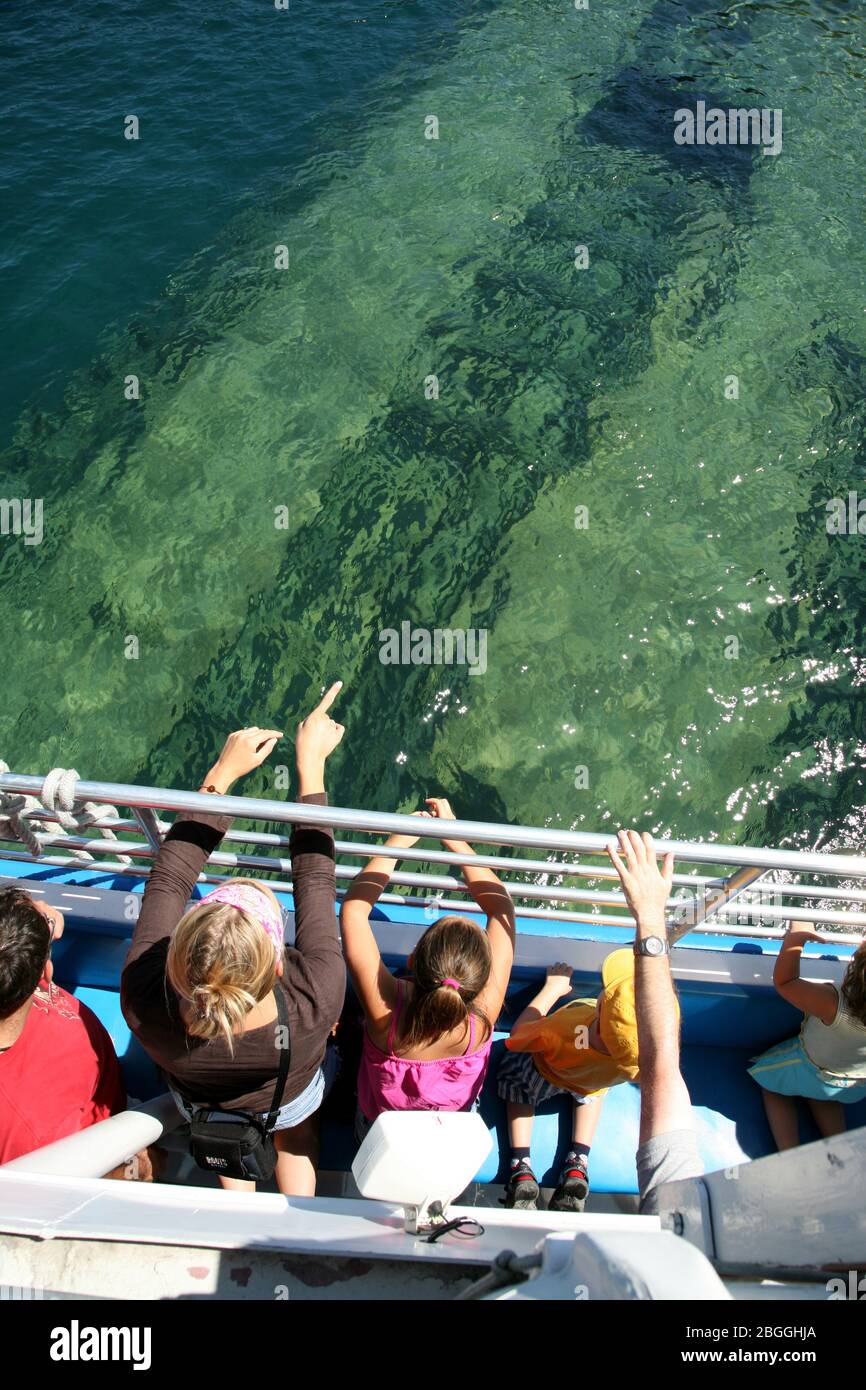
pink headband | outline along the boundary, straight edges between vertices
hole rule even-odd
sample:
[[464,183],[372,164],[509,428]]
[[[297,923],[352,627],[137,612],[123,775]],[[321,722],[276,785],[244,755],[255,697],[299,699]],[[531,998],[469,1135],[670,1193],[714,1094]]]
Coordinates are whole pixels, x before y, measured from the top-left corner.
[[448,987],[459,991],[460,987],[460,982],[451,977],[445,977],[441,983],[441,987]]
[[249,885],[227,882],[202,898],[203,902],[221,902],[248,913],[260,924],[272,941],[277,958],[282,954],[284,943],[284,932],[282,915],[264,892]]

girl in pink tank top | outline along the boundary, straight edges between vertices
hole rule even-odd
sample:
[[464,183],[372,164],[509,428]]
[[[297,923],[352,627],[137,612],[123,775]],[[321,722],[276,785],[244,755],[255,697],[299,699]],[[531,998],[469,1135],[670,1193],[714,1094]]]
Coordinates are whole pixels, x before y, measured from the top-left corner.
[[[360,1132],[385,1110],[467,1110],[475,1104],[484,1083],[496,1019],[500,1013],[510,975],[514,948],[514,912],[507,890],[492,870],[472,865],[473,849],[464,841],[443,840],[444,847],[467,858],[462,870],[470,893],[486,918],[484,929],[470,918],[454,916],[440,919],[423,933],[408,961],[412,980],[397,980],[384,965],[370,923],[370,913],[394,871],[398,859],[378,855],[353,882],[341,909],[341,930],[347,963],[365,1016],[365,1037],[358,1086]],[[453,811],[444,799],[428,799],[429,810],[418,815],[453,820]],[[415,845],[418,837],[392,836],[383,848],[397,850]]]

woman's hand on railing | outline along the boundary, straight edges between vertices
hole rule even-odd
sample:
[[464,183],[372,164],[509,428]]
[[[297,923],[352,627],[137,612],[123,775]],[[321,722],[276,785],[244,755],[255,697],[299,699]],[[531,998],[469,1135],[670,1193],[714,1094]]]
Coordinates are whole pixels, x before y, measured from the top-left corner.
[[282,732],[252,726],[232,732],[227,738],[219,757],[202,784],[203,788],[212,788],[224,795],[234,782],[259,766],[267,757],[282,736]]
[[[382,849],[392,849],[396,850],[407,849],[413,847],[421,836],[419,835],[415,836],[396,834],[389,837],[385,843]],[[421,818],[432,818],[431,813],[426,811],[419,811],[411,813],[412,815]]]
[[[454,820],[456,817],[447,799],[436,797],[425,799],[425,803],[430,809],[428,813],[431,817],[444,820]],[[474,854],[474,852],[469,844],[463,841],[442,840],[442,844],[449,852]]]

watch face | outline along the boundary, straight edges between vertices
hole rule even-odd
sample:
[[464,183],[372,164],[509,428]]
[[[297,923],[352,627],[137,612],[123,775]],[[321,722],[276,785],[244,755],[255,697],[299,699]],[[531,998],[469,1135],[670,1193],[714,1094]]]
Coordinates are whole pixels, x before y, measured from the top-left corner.
[[646,954],[652,956],[658,956],[665,953],[665,943],[660,937],[652,936],[645,939],[644,946]]

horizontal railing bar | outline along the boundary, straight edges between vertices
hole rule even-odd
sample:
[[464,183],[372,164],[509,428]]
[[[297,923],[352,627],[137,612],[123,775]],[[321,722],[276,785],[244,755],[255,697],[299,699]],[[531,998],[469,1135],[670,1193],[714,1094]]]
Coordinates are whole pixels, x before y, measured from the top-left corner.
[[[555,861],[520,859],[501,856],[475,854],[470,862],[477,867],[490,867],[501,873],[549,873],[594,879],[618,879],[617,871],[611,866],[592,866]],[[794,897],[866,903],[866,891],[826,885],[780,884],[764,881],[759,885],[745,889],[742,897]],[[447,864],[460,866],[466,862],[466,857],[453,852],[407,848],[389,856],[404,861]],[[289,836],[230,828],[223,841],[289,848],[291,840]],[[384,845],[349,841],[336,841],[336,854],[354,857],[374,857],[384,852]],[[674,886],[695,887],[722,887],[726,879],[694,874],[673,874]],[[94,821],[88,829],[110,828],[116,832],[138,833],[141,827],[135,819]],[[23,817],[59,823],[59,815],[34,811],[25,813]],[[171,822],[158,822],[159,830],[165,834],[171,827]]]
[[[866,926],[866,913],[848,913],[840,911],[746,903],[738,900],[737,904],[719,906],[713,915],[719,918],[734,916],[751,920],[789,920],[795,915],[802,920],[854,926]],[[625,906],[625,895],[598,890],[591,891],[556,886],[552,887],[511,883],[508,888],[515,898],[555,903],[582,902],[593,904]],[[153,858],[154,851],[147,842],[112,841],[69,835],[37,835],[40,844],[50,848],[83,850],[95,856],[116,854],[119,850],[133,858]],[[276,856],[247,856],[215,851],[208,861],[220,867],[250,869],[272,873],[291,872],[291,860]],[[401,886],[430,888],[434,893],[462,888],[462,881],[445,875],[429,875],[397,872],[391,876],[391,882]],[[337,878],[353,880],[363,871],[338,864],[335,870]],[[693,897],[671,898],[670,909],[687,908],[696,901]]]
[[[617,880],[617,871],[611,866],[591,866],[557,861],[514,859],[502,856],[475,854],[470,862],[477,867],[490,867],[501,873],[550,873],[576,877]],[[825,885],[779,884],[766,881],[743,890],[743,898],[792,897],[866,903],[866,891]],[[389,856],[404,861],[448,864],[461,867],[467,858],[453,852],[407,848]],[[231,829],[223,837],[227,842],[289,848],[290,836]],[[383,845],[348,841],[336,841],[336,854],[354,857],[374,857],[384,852]],[[674,886],[693,887],[722,887],[726,879],[701,875],[674,873]],[[116,832],[140,833],[141,826],[135,819],[95,821],[88,829],[110,828]],[[23,814],[25,818],[59,823],[59,815],[34,811]],[[159,831],[166,833],[171,827],[171,822],[158,822]]]
[[737,902],[720,907],[716,911],[718,916],[730,917],[742,914],[752,918],[783,921],[792,919],[815,922],[832,921],[853,926],[866,926],[866,913],[838,911],[800,907],[749,904]]
[[818,887],[798,884],[775,884],[769,882],[743,890],[743,897],[797,897],[866,903],[866,892],[837,887],[823,886]]
[[[418,819],[410,815],[363,811],[338,807],[209,794],[105,782],[80,780],[74,791],[78,798],[125,807],[215,814],[244,819],[320,825],[376,833],[418,835]],[[847,877],[866,878],[866,857],[770,849],[660,839],[659,848],[689,862],[819,873]],[[613,835],[459,820],[438,822],[434,819],[425,822],[424,837],[441,840],[457,838],[472,842],[555,849],[592,854],[606,854]],[[8,773],[0,775],[0,789],[39,797],[44,779]]]
[[[560,874],[564,877],[605,878],[616,880],[619,876],[613,866],[572,865],[561,860],[537,859],[513,859],[503,855],[474,855],[470,862],[481,869],[494,869],[501,873],[545,873]],[[866,903],[866,891],[849,888],[835,888],[828,884],[770,883],[766,882],[744,890],[743,898],[813,898],[817,901],[854,902]],[[459,866],[467,862],[466,856],[441,849],[412,849],[403,849],[388,857],[419,863],[436,863]],[[271,845],[288,849],[291,842],[289,835],[273,835],[264,831],[230,829],[223,837],[234,844]],[[363,844],[359,841],[337,840],[336,854],[369,859],[385,851],[383,845]],[[719,888],[727,881],[722,878],[711,878],[702,874],[676,874],[672,877],[674,886],[688,888]],[[113,831],[139,834],[139,821],[130,820],[96,820],[87,828],[98,831],[103,826]],[[24,812],[24,819],[60,821],[60,817],[52,812]],[[172,830],[170,821],[160,821],[160,831]],[[61,836],[56,843],[64,842]]]
[[[635,920],[622,914],[615,915],[564,911],[554,913],[548,908],[519,907],[519,917],[552,922],[573,922],[589,927],[601,925],[620,928],[631,934],[635,927]],[[432,897],[418,898],[400,894],[383,893],[377,901],[382,904],[427,908],[434,905],[437,911],[453,911],[463,913],[481,913],[482,909],[470,899]],[[717,921],[714,925],[692,928],[690,934],[768,937],[772,939],[781,939],[785,933],[780,929],[762,928],[748,924],[728,927]],[[71,857],[45,856],[35,862],[27,852],[8,851],[3,858],[74,870],[87,870],[89,866]],[[148,878],[151,868],[136,864],[127,865],[119,862],[102,862],[93,871],[120,876]],[[827,944],[860,945],[863,936],[833,933],[822,938]],[[294,893],[293,881],[269,881],[269,887],[278,892]],[[219,884],[226,881],[226,875],[205,872],[199,876],[199,882]],[[337,888],[337,898],[345,896],[345,891]]]
[[[539,873],[588,878],[619,880],[614,866],[593,866],[555,861],[524,859],[512,859],[507,857],[474,854],[468,862],[465,855],[447,851],[430,851],[419,849],[386,850],[384,845],[373,845],[354,842],[336,841],[337,854],[353,857],[372,857],[382,855],[404,861],[447,864],[461,866],[469,862],[476,867],[489,867],[500,873]],[[724,880],[695,875],[675,874],[673,881],[676,886],[700,887],[721,884]]]
[[[511,883],[508,888],[513,897],[552,902],[585,902],[606,905],[626,905],[623,893]],[[217,851],[210,856],[209,862],[225,867],[263,870],[269,872],[291,872],[291,861],[282,857],[238,855]],[[727,917],[737,915],[759,920],[789,920],[793,914],[792,908],[742,903],[736,902],[715,908],[714,915]],[[115,853],[119,845],[109,841],[69,835],[59,836],[37,835],[39,842],[49,847],[79,849],[98,855]],[[463,886],[460,880],[446,875],[429,875],[398,871],[391,875],[390,882],[402,886],[454,891]],[[866,914],[797,907],[796,913],[803,920],[821,922],[831,921],[853,926],[866,926]],[[146,842],[122,842],[123,852],[137,858],[152,858],[154,851]],[[336,865],[337,879],[354,879],[362,873],[362,869]],[[670,899],[669,909],[686,908],[696,899],[682,897]]]
[[[96,855],[115,854],[120,846],[124,853],[136,858],[154,858],[154,852],[147,842],[116,842],[70,835],[56,836],[38,835],[39,844],[47,847],[77,849]],[[512,884],[510,888],[512,896],[543,901],[567,901],[625,905],[625,895],[601,890],[593,891],[536,885]],[[232,868],[256,869],[271,872],[292,872],[291,860],[276,856],[248,856],[216,851],[209,856],[209,863]],[[462,881],[447,875],[429,875],[398,871],[390,876],[390,882],[399,885],[452,891],[463,887]],[[361,875],[364,870],[337,864],[334,869],[338,879],[351,880]],[[694,899],[688,898],[672,899],[672,905],[686,905]]]
[[[556,861],[521,859],[475,854],[470,861],[477,867],[490,867],[500,872],[550,873],[599,879],[619,879],[614,866],[593,866]],[[404,861],[449,864],[459,866],[467,862],[466,857],[449,851],[408,848],[392,853],[386,851],[383,843],[367,843],[352,841],[335,841],[336,854],[353,857],[373,857],[383,854]],[[231,842],[290,848],[291,837],[265,832],[238,830],[231,827],[223,839]],[[133,818],[92,822],[88,829],[110,828],[116,832],[138,833],[142,827]],[[726,880],[699,875],[673,874],[674,885],[692,887],[719,886]],[[56,822],[61,818],[56,815],[34,811],[25,813],[24,818]],[[170,822],[157,822],[163,835],[172,827]]]

